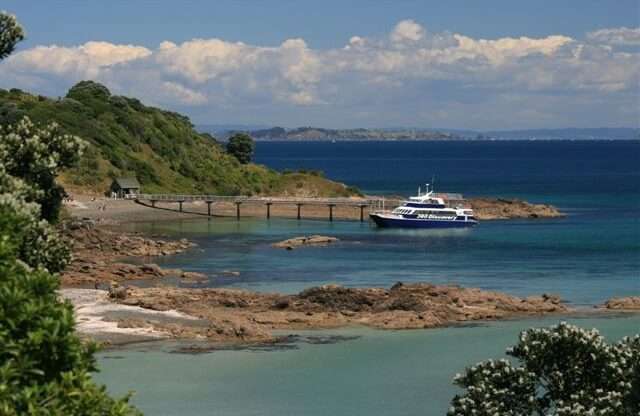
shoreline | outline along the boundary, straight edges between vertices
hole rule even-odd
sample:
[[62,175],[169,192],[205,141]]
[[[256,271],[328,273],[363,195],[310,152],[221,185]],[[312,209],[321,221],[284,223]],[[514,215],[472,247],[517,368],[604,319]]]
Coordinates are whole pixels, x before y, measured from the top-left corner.
[[[206,203],[200,201],[183,203],[183,212],[178,209],[177,204],[157,202],[155,208],[132,200],[118,200],[102,197],[97,198],[85,195],[77,195],[77,200],[65,203],[65,207],[72,217],[91,219],[102,225],[112,225],[141,222],[182,220],[204,218],[236,218],[236,208],[234,203],[215,203],[212,207],[212,216],[208,216]],[[468,200],[469,205],[474,209],[475,215],[480,221],[489,221],[515,219],[550,219],[566,217],[556,207],[544,204],[535,204],[516,199],[478,197]],[[323,205],[308,204],[301,207],[301,220],[328,220],[329,208]],[[337,206],[333,208],[333,220],[360,221],[360,209],[356,206]],[[266,207],[259,203],[242,203],[240,218],[249,218],[266,219]],[[271,218],[297,219],[297,208],[294,204],[286,205],[274,204],[270,209]],[[402,199],[388,198],[389,207],[398,205]],[[365,222],[369,221],[367,212],[365,216]]]
[[[637,312],[611,309],[567,306],[558,296],[545,294],[521,298],[503,293],[449,285],[438,286],[427,283],[397,284],[389,288],[349,288],[331,285],[309,288],[297,294],[263,293],[226,288],[179,288],[175,282],[194,283],[208,279],[205,275],[180,270],[164,269],[153,263],[129,264],[125,258],[140,257],[153,261],[153,257],[177,254],[194,248],[194,244],[185,240],[167,240],[138,233],[123,232],[112,226],[130,222],[156,220],[160,211],[162,220],[190,219],[203,217],[172,211],[153,210],[128,200],[111,201],[106,211],[100,208],[104,202],[97,200],[83,202],[70,211],[77,218],[70,221],[64,233],[73,241],[73,261],[62,276],[62,295],[75,305],[79,331],[83,336],[113,345],[162,340],[202,341],[214,346],[235,346],[278,343],[281,339],[276,332],[344,328],[359,326],[386,330],[438,328],[472,323],[545,316],[567,316]],[[615,301],[607,305],[635,305],[640,303]],[[143,287],[135,286],[143,280]],[[92,285],[96,289],[82,289]]]

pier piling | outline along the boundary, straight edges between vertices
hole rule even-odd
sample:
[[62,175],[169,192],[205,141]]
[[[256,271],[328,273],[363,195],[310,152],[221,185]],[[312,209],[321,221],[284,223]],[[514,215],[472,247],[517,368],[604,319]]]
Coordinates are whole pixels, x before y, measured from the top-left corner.
[[[207,204],[207,211],[200,214],[213,217],[215,208],[211,206],[215,203],[236,204],[236,219],[241,220],[241,203],[257,203],[266,205],[266,218],[271,219],[271,205],[276,204],[287,205],[291,207],[295,204],[297,211],[297,219],[302,220],[302,205],[321,206],[327,206],[329,210],[328,220],[333,222],[334,214],[334,207],[340,206],[349,207],[344,213],[353,218],[353,208],[359,207],[360,221],[365,222],[365,208],[372,209],[380,206],[384,207],[384,199],[374,198],[355,200],[351,198],[322,198],[300,197],[270,197],[248,196],[225,196],[208,194],[204,195],[164,194],[138,194],[135,199],[139,201],[148,201],[148,206],[158,208],[158,202],[166,204],[178,203],[178,212],[194,212],[184,211],[184,203],[203,202]],[[340,210],[337,215],[341,214]]]
[[335,204],[328,204],[329,210],[329,221],[333,221],[333,209],[335,206]]

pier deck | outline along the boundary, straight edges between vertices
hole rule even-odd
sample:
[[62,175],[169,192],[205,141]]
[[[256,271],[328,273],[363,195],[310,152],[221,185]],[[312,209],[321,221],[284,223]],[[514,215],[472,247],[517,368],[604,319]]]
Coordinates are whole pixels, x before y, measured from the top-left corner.
[[207,216],[213,216],[212,205],[223,203],[231,204],[235,204],[236,208],[236,218],[241,219],[241,206],[248,203],[265,205],[266,211],[266,217],[271,218],[271,205],[289,205],[297,207],[297,218],[302,219],[302,207],[306,205],[325,206],[328,208],[328,217],[329,221],[333,221],[334,217],[334,208],[340,206],[357,207],[360,211],[360,221],[365,221],[365,208],[369,211],[383,208],[385,204],[385,198],[322,198],[300,197],[271,197],[249,196],[234,196],[174,194],[139,194],[132,197],[137,202],[151,207],[155,208],[157,203],[174,203],[178,204],[178,211],[183,212],[183,203],[203,202],[207,204]]

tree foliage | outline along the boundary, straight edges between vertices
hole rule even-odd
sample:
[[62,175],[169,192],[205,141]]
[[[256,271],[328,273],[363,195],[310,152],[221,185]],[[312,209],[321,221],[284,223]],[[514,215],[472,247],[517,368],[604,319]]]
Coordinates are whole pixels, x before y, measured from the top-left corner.
[[228,153],[235,157],[241,164],[246,164],[251,162],[254,151],[255,145],[253,140],[248,134],[242,133],[237,133],[230,137],[226,147]]
[[25,117],[17,125],[0,126],[0,164],[8,175],[23,180],[32,190],[31,199],[41,205],[42,217],[46,220],[52,222],[58,219],[61,204],[64,194],[64,190],[55,180],[61,169],[71,167],[77,162],[84,147],[83,141],[77,137],[65,134],[60,131],[59,125],[52,123],[45,127],[36,127],[29,118]]
[[531,415],[578,416],[591,415],[614,416],[628,416],[640,414],[640,336],[625,338],[616,343],[610,344],[594,329],[589,331],[564,323],[547,329],[530,329],[523,332],[517,344],[506,352],[521,364],[517,366],[509,360],[488,360],[466,369],[465,374],[456,376],[455,383],[465,389],[465,393],[454,398],[448,415],[463,416],[471,415],[482,416],[526,416]]
[[[82,342],[76,335],[72,304],[58,299],[59,278],[54,273],[63,270],[69,259],[69,249],[46,219],[53,220],[57,218],[62,189],[54,181],[59,169],[73,164],[82,146],[76,137],[60,134],[55,123],[41,129],[26,119],[15,126],[0,126],[0,414],[9,416],[20,415],[129,415],[138,413],[127,404],[128,398],[116,400],[108,396],[105,389],[92,382],[90,373],[96,370],[94,356],[96,345]],[[3,42],[11,37],[5,30],[15,33],[17,23],[7,29],[6,23],[0,24],[0,38]],[[0,22],[7,22],[6,15],[0,13]],[[12,48],[2,50],[9,53]]]
[[15,17],[4,12],[0,12],[0,60],[3,59],[12,53],[17,43],[24,39],[24,32],[22,28],[18,23]]

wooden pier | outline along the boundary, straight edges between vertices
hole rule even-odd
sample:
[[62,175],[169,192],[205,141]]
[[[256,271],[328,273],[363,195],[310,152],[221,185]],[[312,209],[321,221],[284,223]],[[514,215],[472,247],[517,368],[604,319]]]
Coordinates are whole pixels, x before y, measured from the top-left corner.
[[361,222],[365,221],[365,209],[369,212],[373,210],[383,209],[385,204],[384,198],[316,198],[294,197],[273,197],[239,196],[199,195],[164,194],[138,194],[133,197],[137,202],[155,208],[157,203],[174,203],[178,205],[178,211],[183,212],[183,203],[203,202],[207,204],[207,216],[211,217],[215,215],[214,209],[216,204],[224,203],[229,204],[235,204],[235,215],[238,221],[241,217],[241,206],[250,203],[264,205],[267,220],[271,217],[271,205],[288,205],[297,207],[297,219],[302,219],[304,206],[327,206],[328,221],[334,221],[334,208],[343,206],[359,208],[359,218]]

